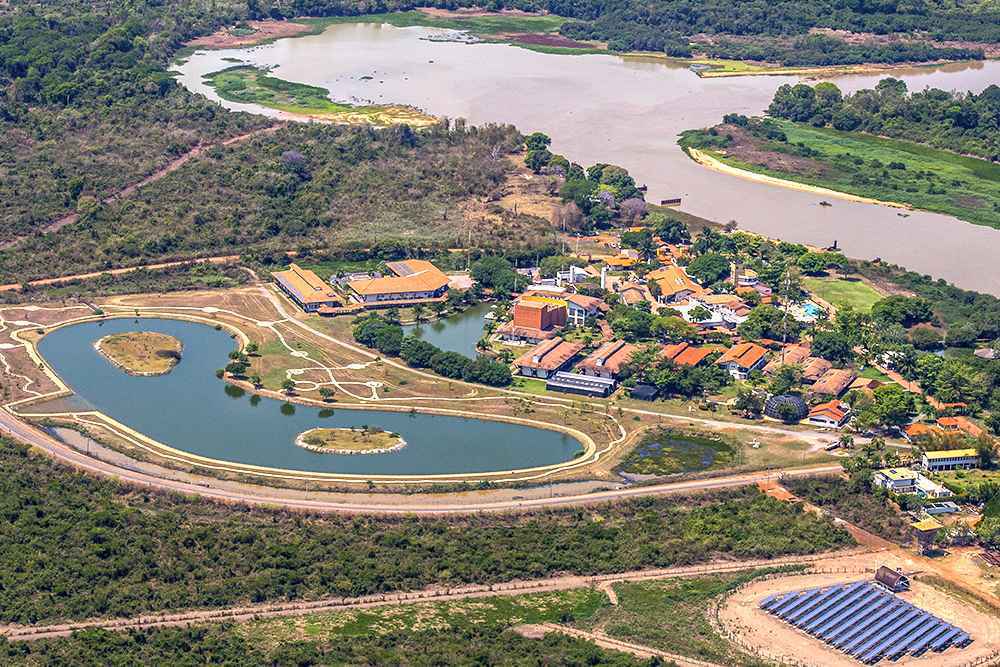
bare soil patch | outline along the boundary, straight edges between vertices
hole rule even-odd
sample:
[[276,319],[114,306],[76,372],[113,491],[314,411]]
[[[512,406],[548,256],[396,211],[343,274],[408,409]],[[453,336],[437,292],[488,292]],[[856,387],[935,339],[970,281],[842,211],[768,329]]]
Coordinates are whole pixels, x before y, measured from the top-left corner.
[[[719,620],[727,630],[735,632],[739,639],[771,659],[796,664],[804,656],[809,656],[809,663],[818,667],[852,667],[858,664],[854,659],[760,609],[759,602],[765,595],[872,578],[872,574],[813,574],[756,582],[733,594],[719,609]],[[989,655],[1000,648],[1000,619],[970,603],[918,579],[913,580],[911,591],[900,594],[903,599],[969,632],[975,642],[965,649],[950,649],[943,653],[930,652],[919,657],[906,657],[896,663],[916,666],[957,667]],[[900,561],[884,552],[874,558],[870,555],[855,556],[823,564],[831,567],[842,566],[848,569],[874,567],[884,562],[891,566],[913,564]]]
[[223,49],[249,46],[280,38],[299,35],[312,31],[311,27],[304,24],[285,21],[265,20],[263,21],[248,21],[246,25],[251,32],[233,27],[224,28],[210,35],[200,37],[188,42],[185,46],[212,49]]
[[824,176],[828,171],[827,167],[822,163],[813,159],[800,157],[766,149],[763,142],[755,138],[745,129],[736,125],[724,124],[715,127],[721,136],[732,136],[731,144],[725,149],[726,155],[742,162],[759,166],[775,171],[808,175],[818,177]]

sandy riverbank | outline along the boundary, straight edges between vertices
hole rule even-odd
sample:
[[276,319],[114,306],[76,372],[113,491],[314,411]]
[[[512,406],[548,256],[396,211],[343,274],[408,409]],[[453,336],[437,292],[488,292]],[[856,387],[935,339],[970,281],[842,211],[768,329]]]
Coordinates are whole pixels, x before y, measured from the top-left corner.
[[908,210],[912,210],[911,206],[905,204],[868,198],[844,192],[783,179],[753,172],[728,165],[700,150],[691,148],[686,150],[692,159],[699,164],[719,172],[739,177],[751,181],[819,195],[828,196],[855,202],[873,204]]

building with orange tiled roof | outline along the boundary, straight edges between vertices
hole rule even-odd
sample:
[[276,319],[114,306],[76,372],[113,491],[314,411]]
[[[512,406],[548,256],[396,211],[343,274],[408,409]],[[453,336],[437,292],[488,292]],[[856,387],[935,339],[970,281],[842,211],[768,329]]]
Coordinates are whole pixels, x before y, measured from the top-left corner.
[[324,308],[336,308],[342,306],[342,300],[330,286],[311,270],[303,269],[293,262],[288,270],[272,272],[272,276],[279,287],[301,308],[307,312],[317,312]]
[[736,345],[726,350],[723,354],[715,363],[723,367],[736,379],[745,380],[752,371],[763,368],[766,362],[766,349],[756,343],[750,342],[744,342]]
[[704,293],[705,290],[687,275],[683,268],[675,264],[672,264],[650,272],[646,277],[647,281],[655,283],[659,289],[658,301],[662,303],[669,303],[686,299],[690,296]]
[[788,365],[799,365],[809,358],[811,351],[809,347],[796,344],[784,346],[773,359],[767,364],[763,370],[764,373],[769,375],[777,371],[781,366]]
[[838,398],[819,404],[811,408],[805,422],[813,425],[828,428],[838,429],[844,426],[851,417],[851,408],[846,404],[840,402]]
[[950,432],[961,432],[971,437],[979,437],[985,433],[983,429],[966,417],[962,416],[946,417],[937,418],[936,422],[943,430]]
[[812,386],[811,392],[816,395],[824,395],[838,397],[843,394],[855,379],[857,375],[855,371],[848,369],[831,369],[822,375]]
[[565,302],[557,299],[539,298],[528,297],[520,299],[513,305],[513,319],[497,329],[497,333],[502,339],[515,342],[537,343],[554,337],[556,330],[567,323],[567,310]]
[[387,303],[397,304],[402,303],[414,303],[442,299],[448,288],[449,278],[430,262],[423,260],[407,260],[386,263],[387,268],[396,275],[373,278],[368,278],[349,281],[348,285],[359,302],[367,305]]
[[902,431],[907,440],[912,442],[916,440],[935,437],[943,432],[939,427],[918,422],[906,426]]
[[583,345],[578,343],[570,343],[558,338],[552,338],[539,344],[521,356],[514,362],[521,375],[529,377],[547,378],[551,375],[565,368],[574,357],[583,349]]
[[825,359],[817,357],[808,357],[801,363],[802,371],[802,382],[811,384],[816,382],[828,372],[832,369],[832,363]]
[[625,365],[630,361],[633,354],[637,350],[637,346],[620,341],[611,341],[603,344],[596,350],[584,359],[577,367],[577,372],[591,376],[617,379]]
[[664,348],[664,357],[670,360],[677,365],[692,366],[692,367],[700,365],[708,356],[718,351],[719,347],[711,346],[698,347],[685,342],[667,345]]

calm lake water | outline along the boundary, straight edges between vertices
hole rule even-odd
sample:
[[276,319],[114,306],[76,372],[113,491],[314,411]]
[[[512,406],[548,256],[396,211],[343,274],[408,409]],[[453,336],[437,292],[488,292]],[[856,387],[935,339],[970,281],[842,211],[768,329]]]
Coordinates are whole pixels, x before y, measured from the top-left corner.
[[[692,162],[675,144],[679,131],[716,124],[724,113],[761,114],[779,86],[799,79],[781,76],[701,79],[683,65],[650,58],[627,59],[611,55],[568,56],[543,54],[503,44],[465,44],[425,39],[443,31],[424,28],[398,28],[382,24],[340,24],[318,35],[281,40],[260,47],[196,53],[179,67],[181,83],[213,100],[222,101],[202,80],[202,75],[234,65],[227,58],[274,69],[276,77],[326,87],[337,101],[409,104],[440,116],[469,119],[472,123],[509,122],[526,133],[540,129],[552,136],[554,150],[583,165],[602,162],[619,163],[649,187],[649,201],[680,195],[683,210],[721,222],[736,220],[741,228],[793,241],[827,245],[836,240],[848,255],[861,258],[877,257],[969,287],[1000,294],[1000,231],[932,213],[916,212],[903,219],[895,209],[834,199],[832,207],[819,207],[820,197],[713,172]],[[915,91],[926,87],[979,91],[1000,80],[1000,61],[986,61],[896,72]],[[874,85],[882,77],[851,75],[834,79],[845,92]],[[254,105],[221,102],[226,108],[281,115]]]
[[483,303],[469,308],[462,312],[429,322],[403,326],[404,334],[410,335],[433,344],[443,350],[457,352],[473,358],[479,355],[476,345],[483,335],[484,316],[490,309],[490,304]]
[[[290,415],[282,402],[264,398],[252,404],[248,395],[216,378],[213,371],[225,364],[234,344],[229,334],[201,324],[165,319],[114,319],[101,323],[87,323],[58,329],[43,337],[38,350],[83,401],[111,417],[167,445],[191,453],[234,462],[316,472],[334,472],[358,474],[442,474],[516,469],[560,463],[572,459],[583,448],[578,441],[561,433],[512,424],[455,417],[379,411],[336,409],[331,417],[321,417],[319,409],[298,405]],[[170,374],[154,377],[134,377],[117,370],[91,347],[96,340],[108,334],[136,330],[162,332],[180,339],[184,346],[183,359]],[[342,455],[315,453],[293,445],[297,434],[314,427],[347,427],[364,425],[378,426],[401,434],[409,445],[398,452],[375,455]]]

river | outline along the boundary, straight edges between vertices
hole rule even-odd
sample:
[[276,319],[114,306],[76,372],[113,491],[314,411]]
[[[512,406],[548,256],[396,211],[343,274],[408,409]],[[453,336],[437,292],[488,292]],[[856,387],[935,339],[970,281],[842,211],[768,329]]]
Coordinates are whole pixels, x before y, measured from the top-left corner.
[[[716,124],[724,113],[759,114],[766,108],[779,84],[796,82],[798,77],[772,76],[703,79],[682,65],[653,58],[624,58],[612,55],[550,55],[502,44],[469,44],[425,39],[441,30],[362,23],[332,25],[321,34],[280,40],[270,44],[243,49],[197,52],[177,68],[182,83],[231,109],[281,115],[258,106],[221,101],[201,76],[233,65],[233,59],[273,69],[278,78],[325,87],[337,101],[408,104],[440,116],[464,118],[473,123],[511,122],[524,132],[544,131],[554,139],[552,149],[583,165],[601,162],[621,164],[649,188],[649,201],[681,196],[683,210],[721,222],[736,221],[741,228],[792,241],[827,245],[836,240],[849,256],[879,258],[971,288],[1000,294],[1000,231],[934,213],[915,211],[904,219],[896,209],[835,199],[832,207],[819,207],[822,197],[717,173],[694,164],[675,144],[679,131]],[[986,61],[897,71],[913,91],[929,87],[978,91],[1000,81],[1000,61]],[[846,92],[874,85],[882,76],[850,75],[833,79]]]
[[[95,409],[167,446],[206,457],[245,464],[313,472],[383,475],[453,474],[511,470],[554,464],[571,460],[584,449],[576,439],[556,431],[491,420],[379,410],[321,409],[252,397],[214,377],[214,369],[225,364],[234,344],[227,333],[202,324],[165,319],[114,319],[59,328],[47,334],[39,344],[39,353],[75,392],[76,409]],[[169,374],[155,377],[132,377],[112,365],[92,347],[95,340],[109,334],[136,330],[161,332],[178,338],[183,344],[183,359]],[[360,427],[368,424],[399,433],[408,444],[401,450],[383,454],[342,455],[311,452],[294,444],[296,435],[315,427]]]

